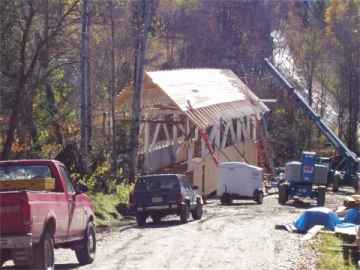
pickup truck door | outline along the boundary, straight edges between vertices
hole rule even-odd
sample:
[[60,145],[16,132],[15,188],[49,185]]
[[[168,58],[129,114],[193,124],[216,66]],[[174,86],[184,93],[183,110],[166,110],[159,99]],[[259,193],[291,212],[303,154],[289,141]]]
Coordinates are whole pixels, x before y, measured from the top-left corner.
[[74,187],[71,180],[69,173],[65,167],[61,166],[60,169],[62,175],[66,186],[67,192],[68,212],[69,214],[67,232],[67,240],[74,240],[79,239],[83,237],[84,229],[85,210],[77,195]]

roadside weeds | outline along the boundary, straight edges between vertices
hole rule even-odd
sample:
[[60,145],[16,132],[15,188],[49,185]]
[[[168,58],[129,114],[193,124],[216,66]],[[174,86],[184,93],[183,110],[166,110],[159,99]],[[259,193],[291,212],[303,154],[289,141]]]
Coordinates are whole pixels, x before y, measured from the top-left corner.
[[342,248],[342,240],[335,236],[335,234],[320,233],[316,238],[313,245],[315,250],[318,252],[318,257],[317,270],[357,270],[356,265],[353,264],[350,258],[348,263],[344,260]]

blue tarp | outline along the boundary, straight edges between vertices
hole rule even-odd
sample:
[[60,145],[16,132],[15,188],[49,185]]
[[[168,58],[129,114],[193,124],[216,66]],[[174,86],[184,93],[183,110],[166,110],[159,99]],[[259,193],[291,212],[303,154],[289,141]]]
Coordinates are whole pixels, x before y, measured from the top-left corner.
[[[294,225],[299,232],[305,233],[311,228],[316,225],[324,225],[325,228],[329,230],[334,230],[336,225],[341,223],[341,222],[337,215],[331,210],[327,208],[323,207],[315,207],[305,211],[295,222]],[[360,214],[359,217],[360,219]]]
[[348,209],[344,218],[343,222],[346,223],[351,223],[359,225],[360,223],[360,214],[359,209],[353,208],[349,208],[351,209]]

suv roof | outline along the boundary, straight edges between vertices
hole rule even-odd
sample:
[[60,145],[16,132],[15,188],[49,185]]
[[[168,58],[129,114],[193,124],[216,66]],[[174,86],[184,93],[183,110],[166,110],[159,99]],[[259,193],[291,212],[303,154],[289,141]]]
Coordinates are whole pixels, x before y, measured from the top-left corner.
[[182,174],[150,174],[148,175],[142,175],[138,178],[154,177],[155,176],[171,176],[182,177],[186,175]]

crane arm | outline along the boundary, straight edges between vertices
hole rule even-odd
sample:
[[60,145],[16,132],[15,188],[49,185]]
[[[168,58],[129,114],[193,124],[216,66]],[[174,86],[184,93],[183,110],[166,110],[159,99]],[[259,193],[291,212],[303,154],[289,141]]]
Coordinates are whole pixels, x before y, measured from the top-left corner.
[[266,64],[272,74],[280,81],[287,91],[288,93],[294,100],[297,104],[303,111],[314,123],[320,130],[321,132],[336,149],[348,160],[349,160],[355,164],[357,164],[357,157],[355,153],[350,150],[326,124],[321,118],[309,105],[304,98],[295,88],[276,67],[267,59],[265,59]]

